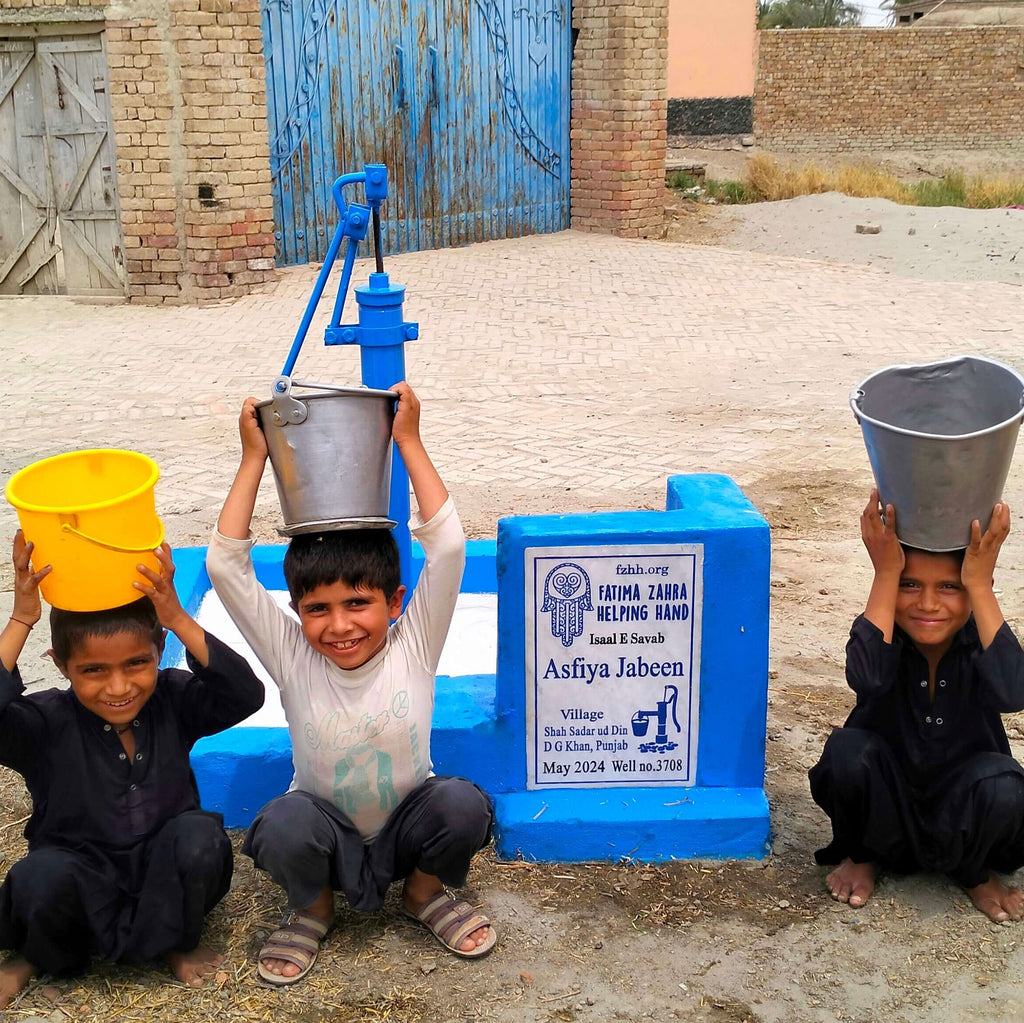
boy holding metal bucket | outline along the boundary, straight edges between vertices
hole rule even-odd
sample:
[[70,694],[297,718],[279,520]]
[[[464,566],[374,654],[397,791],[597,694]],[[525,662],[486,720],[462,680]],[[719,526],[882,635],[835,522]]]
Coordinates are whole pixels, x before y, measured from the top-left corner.
[[859,908],[872,895],[878,870],[943,872],[964,888],[976,907],[994,921],[1019,920],[1024,914],[1024,894],[996,876],[1024,866],[1024,769],[1012,758],[1000,715],[1024,709],[1024,653],[1004,619],[992,585],[997,554],[1009,531],[1009,509],[998,501],[983,535],[978,520],[973,521],[967,550],[936,553],[904,546],[896,535],[895,510],[890,503],[882,516],[878,490],[873,490],[861,518],[862,538],[875,571],[864,613],[855,620],[847,647],[846,677],[858,699],[844,726],[832,731],[818,764],[809,771],[812,797],[832,819],[833,842],[815,854],[818,864],[838,864],[825,879],[833,898]]
[[242,848],[287,891],[288,913],[259,953],[258,973],[265,982],[277,986],[296,983],[309,972],[334,918],[334,891],[343,891],[353,909],[378,911],[391,881],[402,880],[404,913],[425,925],[448,950],[463,957],[479,957],[492,949],[497,933],[486,916],[446,888],[464,884],[472,856],[488,842],[493,819],[489,797],[469,780],[431,774],[430,738],[435,672],[458,596],[465,557],[465,538],[451,499],[424,448],[419,435],[419,401],[405,382],[391,388],[400,395],[391,433],[406,466],[419,509],[411,525],[425,552],[425,566],[404,614],[397,545],[388,529],[333,529],[293,536],[283,563],[296,623],[257,582],[251,558],[250,522],[269,451],[250,397],[240,414],[241,464],[221,513],[208,556],[209,577],[229,614],[280,689],[291,738],[295,773],[290,790],[261,809]]

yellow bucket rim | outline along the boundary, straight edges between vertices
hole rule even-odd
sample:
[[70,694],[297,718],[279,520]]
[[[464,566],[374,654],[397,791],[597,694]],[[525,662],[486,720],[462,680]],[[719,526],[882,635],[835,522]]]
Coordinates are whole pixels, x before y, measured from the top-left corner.
[[[159,478],[159,469],[155,461],[143,454],[122,449],[84,449],[79,451],[67,452],[46,458],[26,466],[11,477],[5,488],[5,499],[15,508],[26,511],[54,514],[70,514],[107,508],[123,503],[153,488]],[[34,504],[15,496],[15,491],[19,481],[40,467],[89,455],[108,455],[127,456],[148,466],[150,473],[144,482],[131,490],[108,499],[90,504],[77,504],[65,506],[45,505]]]

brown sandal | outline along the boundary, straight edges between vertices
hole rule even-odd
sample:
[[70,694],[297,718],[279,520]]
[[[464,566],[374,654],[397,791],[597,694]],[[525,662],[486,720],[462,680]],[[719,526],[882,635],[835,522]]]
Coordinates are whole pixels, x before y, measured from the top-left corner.
[[[287,915],[280,927],[269,936],[259,953],[258,974],[263,981],[274,986],[287,986],[302,980],[309,972],[316,960],[322,941],[329,929],[329,924],[307,913],[294,912]],[[291,963],[299,967],[299,973],[290,977],[270,972],[262,962],[267,959],[276,959]]]
[[[447,950],[460,957],[469,958],[481,957],[491,951],[497,940],[496,929],[489,919],[468,902],[459,899],[447,889],[442,890],[415,909],[404,907],[403,911],[406,916],[424,925]],[[461,949],[462,942],[474,931],[485,926],[489,928],[488,935],[483,944],[468,952]]]

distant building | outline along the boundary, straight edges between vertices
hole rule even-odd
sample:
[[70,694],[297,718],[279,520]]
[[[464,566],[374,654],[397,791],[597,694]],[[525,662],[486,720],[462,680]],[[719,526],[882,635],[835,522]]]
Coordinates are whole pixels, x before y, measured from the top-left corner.
[[757,0],[668,0],[668,62],[667,85],[669,135],[725,135],[746,134],[752,132],[752,103],[755,69]]
[[911,25],[918,22],[932,26],[1024,25],[1024,0],[926,0],[895,0],[893,7],[894,21],[897,27]]

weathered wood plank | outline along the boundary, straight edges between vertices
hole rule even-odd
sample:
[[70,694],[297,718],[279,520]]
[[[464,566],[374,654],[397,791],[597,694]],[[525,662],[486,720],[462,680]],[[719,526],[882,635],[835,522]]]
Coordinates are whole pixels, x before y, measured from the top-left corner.
[[45,44],[41,43],[38,52],[39,59],[53,70],[55,76],[59,76],[59,86],[71,93],[85,111],[95,120],[105,120],[104,115],[96,108],[94,99],[82,90],[75,79],[73,71],[69,70],[63,62],[57,60],[47,49]]
[[105,134],[97,134],[87,140],[85,152],[82,156],[75,176],[68,186],[67,191],[61,202],[60,213],[64,212],[71,208],[78,197],[87,176],[106,138]]
[[[115,290],[123,291],[123,284],[116,268],[110,266],[72,220],[62,218],[62,226],[67,234],[88,258],[90,263],[101,275],[107,279]],[[69,280],[69,294],[72,288]]]

